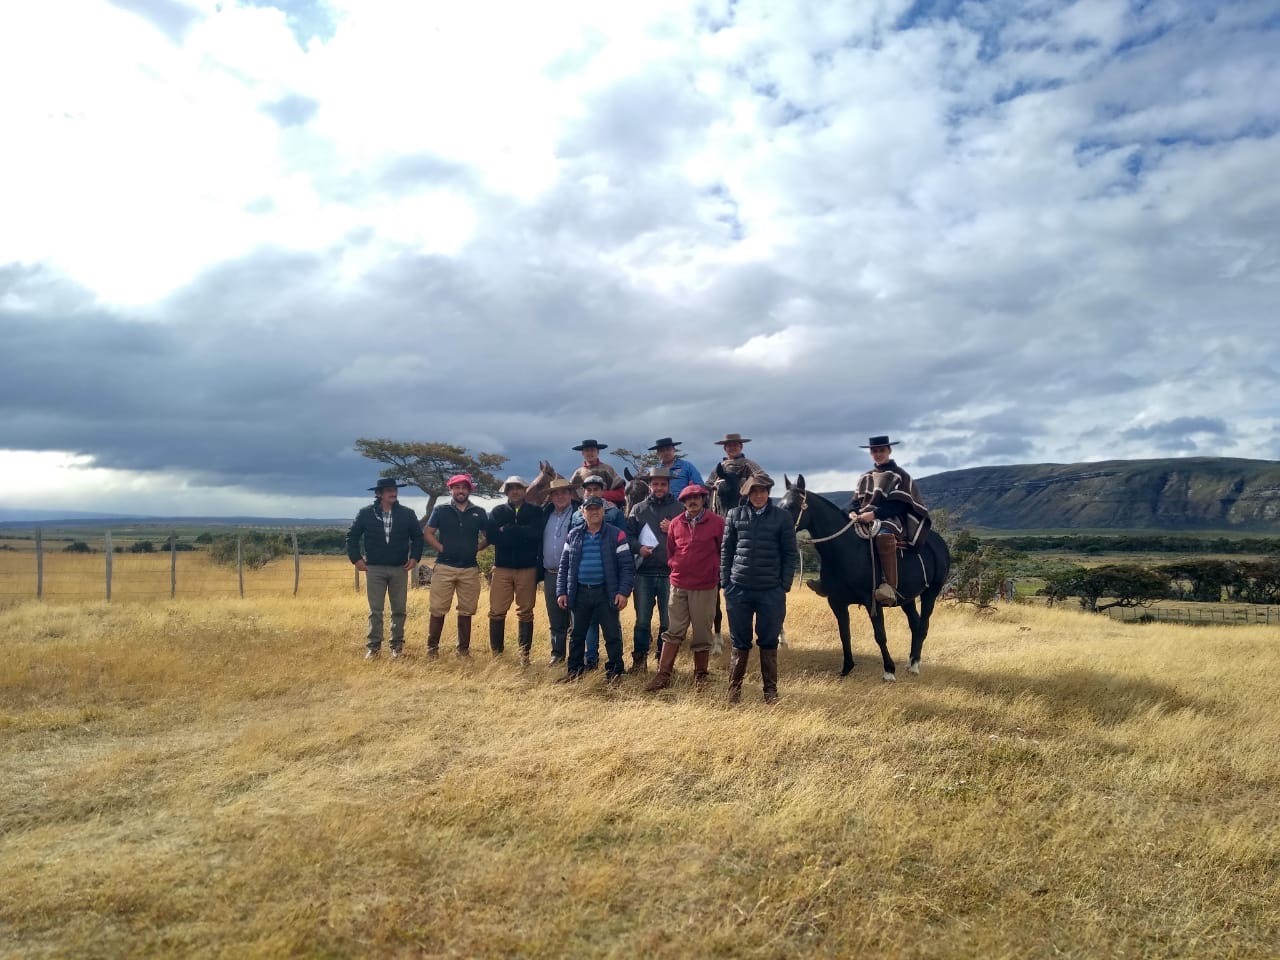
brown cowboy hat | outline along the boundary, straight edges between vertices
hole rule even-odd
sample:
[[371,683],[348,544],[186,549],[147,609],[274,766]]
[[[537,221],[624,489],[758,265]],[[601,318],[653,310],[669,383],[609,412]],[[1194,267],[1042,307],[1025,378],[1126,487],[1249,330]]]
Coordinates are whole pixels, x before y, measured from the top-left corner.
[[737,433],[726,433],[724,439],[715,441],[715,445],[719,445],[723,446],[729,443],[739,443],[743,444],[751,442],[750,438],[745,438]]
[[761,486],[770,491],[776,485],[771,477],[766,473],[761,472],[753,474],[744,480],[740,489],[740,494],[745,497],[749,494],[753,487]]
[[552,493],[558,490],[567,490],[571,492],[575,492],[576,488],[566,479],[562,477],[557,477],[549,482],[547,489],[548,494]]
[[655,479],[665,479],[669,481],[673,478],[671,470],[664,466],[654,466],[640,476],[638,479],[647,481]]

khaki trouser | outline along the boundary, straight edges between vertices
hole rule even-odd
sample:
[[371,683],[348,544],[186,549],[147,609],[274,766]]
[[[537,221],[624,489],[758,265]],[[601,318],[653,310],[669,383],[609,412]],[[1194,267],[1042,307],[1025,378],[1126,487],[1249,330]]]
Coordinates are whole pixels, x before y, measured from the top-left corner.
[[679,645],[685,640],[688,630],[692,627],[693,638],[690,647],[694,652],[711,651],[713,644],[713,624],[719,590],[713,588],[705,590],[690,590],[672,586],[669,603],[669,626],[662,636],[663,642]]
[[478,567],[460,568],[441,563],[435,563],[430,590],[430,615],[434,617],[443,617],[449,612],[456,592],[457,600],[457,615],[465,617],[474,616],[477,609],[480,591],[480,573]]
[[383,618],[385,601],[389,596],[391,609],[391,645],[394,650],[403,648],[406,611],[408,572],[401,566],[367,565],[365,578],[369,608],[367,646],[373,650],[379,649],[383,638]]
[[534,608],[536,595],[537,567],[511,568],[494,567],[490,584],[490,608],[489,615],[491,619],[505,619],[514,598],[517,609],[517,621],[522,622],[532,622],[534,618]]

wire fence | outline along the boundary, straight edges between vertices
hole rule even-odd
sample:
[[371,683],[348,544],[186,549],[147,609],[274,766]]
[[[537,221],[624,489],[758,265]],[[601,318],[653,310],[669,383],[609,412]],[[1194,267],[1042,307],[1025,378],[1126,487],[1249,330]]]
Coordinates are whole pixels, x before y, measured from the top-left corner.
[[[343,555],[301,553],[294,533],[286,533],[293,551],[255,568],[246,558],[244,539],[249,531],[237,532],[234,559],[226,563],[215,563],[209,552],[173,535],[157,544],[154,539],[116,538],[108,531],[79,539],[46,539],[40,530],[32,538],[0,540],[0,602],[26,599],[140,601],[186,598],[317,596],[364,590],[363,577]],[[145,552],[135,549],[141,540],[150,546]]]
[[1154,605],[1147,607],[1111,607],[1104,611],[1110,618],[1126,622],[1150,622],[1194,624],[1280,624],[1280,607],[1246,604],[1223,603],[1198,606],[1172,606]]

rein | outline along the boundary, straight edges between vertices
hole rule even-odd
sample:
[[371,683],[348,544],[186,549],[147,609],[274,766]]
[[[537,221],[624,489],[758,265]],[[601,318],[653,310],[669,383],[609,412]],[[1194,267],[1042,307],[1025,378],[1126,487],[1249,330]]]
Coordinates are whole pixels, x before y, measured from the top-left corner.
[[[815,544],[831,541],[841,536],[853,527],[858,522],[851,518],[848,523],[836,533],[819,538],[813,538],[811,535],[810,543]],[[801,509],[798,511],[794,526],[794,530],[798,532],[804,513],[808,510],[807,491],[803,490],[798,490],[801,502]]]

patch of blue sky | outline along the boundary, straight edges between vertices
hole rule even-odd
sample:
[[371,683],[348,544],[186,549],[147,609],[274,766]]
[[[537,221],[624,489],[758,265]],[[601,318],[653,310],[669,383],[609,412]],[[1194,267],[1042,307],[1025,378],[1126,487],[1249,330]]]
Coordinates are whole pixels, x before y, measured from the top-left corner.
[[332,12],[323,0],[243,0],[247,5],[255,7],[277,9],[285,15],[287,25],[292,33],[299,46],[305,48],[312,37],[325,41],[330,40],[336,32],[337,24]]

